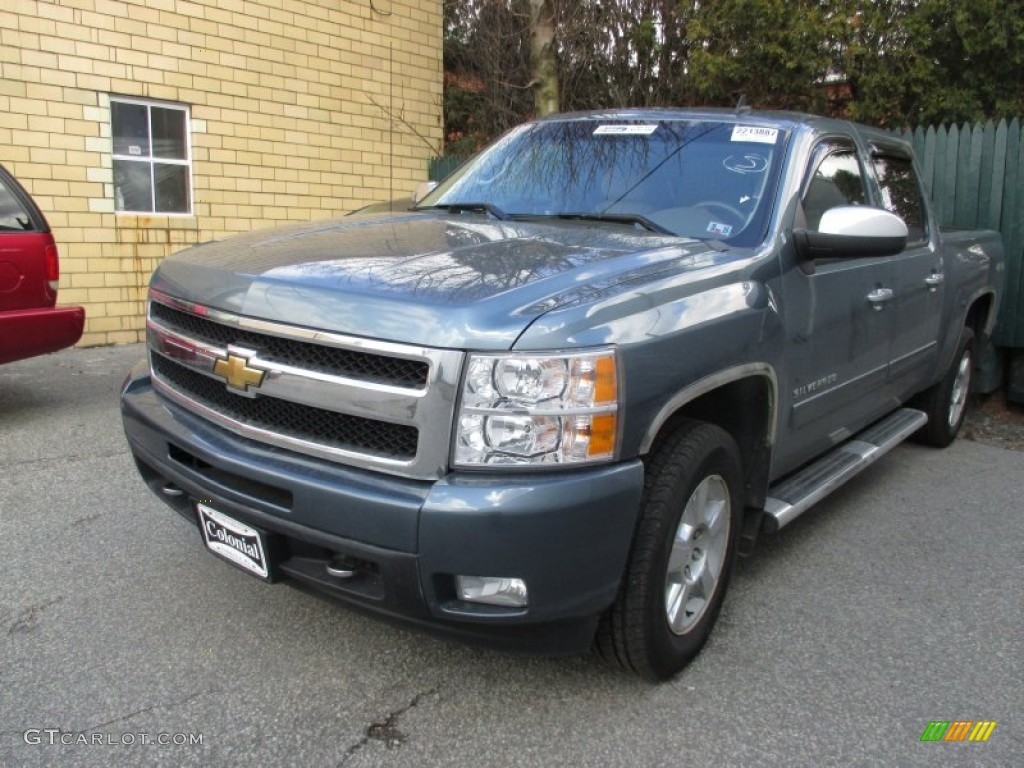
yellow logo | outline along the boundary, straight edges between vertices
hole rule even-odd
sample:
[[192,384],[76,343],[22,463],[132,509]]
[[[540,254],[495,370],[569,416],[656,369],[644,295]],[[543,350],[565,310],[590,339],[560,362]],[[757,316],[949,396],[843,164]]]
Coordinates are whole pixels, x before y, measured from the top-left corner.
[[215,374],[224,378],[229,388],[245,393],[249,392],[250,387],[260,387],[266,372],[256,368],[248,367],[248,357],[229,353],[226,359],[218,359],[215,363],[213,370]]

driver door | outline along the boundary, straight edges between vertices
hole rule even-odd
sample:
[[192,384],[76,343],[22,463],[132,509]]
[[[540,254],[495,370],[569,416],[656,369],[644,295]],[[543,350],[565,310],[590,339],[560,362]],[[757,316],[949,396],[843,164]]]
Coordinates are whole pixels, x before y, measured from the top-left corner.
[[[783,397],[790,405],[783,417],[789,420],[787,444],[777,446],[775,475],[790,471],[832,445],[842,441],[887,411],[886,385],[892,322],[890,260],[883,257],[819,259],[807,270],[791,263],[784,276],[786,350]],[[832,138],[820,143],[812,154],[794,227],[815,230],[824,212],[836,206],[868,204],[866,174],[852,139]]]

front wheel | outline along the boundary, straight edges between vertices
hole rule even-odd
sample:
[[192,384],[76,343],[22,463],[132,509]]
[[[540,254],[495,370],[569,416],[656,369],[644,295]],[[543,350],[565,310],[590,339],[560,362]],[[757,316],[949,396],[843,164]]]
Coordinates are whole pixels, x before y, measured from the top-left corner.
[[975,354],[974,333],[966,326],[962,331],[957,350],[950,367],[940,381],[918,396],[915,404],[928,415],[928,423],[914,436],[920,441],[936,447],[946,447],[956,438],[966,414]]
[[703,647],[719,612],[734,565],[737,535],[740,527],[742,470],[738,449],[730,435],[715,425],[688,421],[667,439],[648,459],[640,517],[627,567],[617,600],[602,619],[596,639],[596,649],[606,659],[656,681],[678,673]]

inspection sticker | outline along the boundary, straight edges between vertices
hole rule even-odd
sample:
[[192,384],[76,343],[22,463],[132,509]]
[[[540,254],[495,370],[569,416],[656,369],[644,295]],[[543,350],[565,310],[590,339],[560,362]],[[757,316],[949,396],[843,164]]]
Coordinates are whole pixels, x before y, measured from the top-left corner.
[[593,135],[650,135],[658,128],[657,124],[641,125],[643,124],[626,124],[624,125],[601,125],[594,130]]
[[770,144],[775,144],[778,133],[778,129],[755,126],[742,126],[738,125],[733,128],[731,137],[731,141],[735,142],[739,141]]

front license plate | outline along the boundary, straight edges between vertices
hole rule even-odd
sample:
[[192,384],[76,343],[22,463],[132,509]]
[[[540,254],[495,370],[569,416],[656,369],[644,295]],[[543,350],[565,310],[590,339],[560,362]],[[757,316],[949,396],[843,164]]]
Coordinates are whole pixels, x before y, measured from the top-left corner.
[[205,543],[212,552],[245,570],[263,579],[269,579],[269,572],[262,532],[203,504],[198,502],[197,507],[200,525]]

